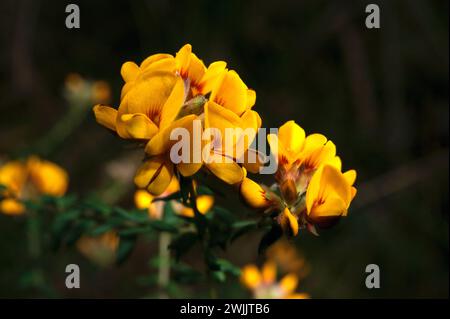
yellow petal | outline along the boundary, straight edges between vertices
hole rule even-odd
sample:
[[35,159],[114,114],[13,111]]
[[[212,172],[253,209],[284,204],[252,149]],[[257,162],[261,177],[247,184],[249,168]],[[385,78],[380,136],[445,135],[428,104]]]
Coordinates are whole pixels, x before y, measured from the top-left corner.
[[247,107],[247,92],[248,88],[235,71],[231,70],[226,73],[223,77],[222,81],[211,93],[210,100],[230,110],[236,114],[240,115],[244,112]]
[[163,107],[171,93],[178,78],[173,73],[169,72],[151,72],[147,75],[143,76],[143,78],[135,82],[131,89],[126,94],[122,100],[118,110],[118,116],[125,114],[143,113],[156,124],[158,125]]
[[310,299],[310,295],[306,293],[292,293],[294,294],[290,294],[285,298],[290,299]]
[[305,140],[305,133],[303,129],[297,124],[293,121],[289,121],[282,125],[279,129],[278,135],[279,143],[283,145],[284,150],[289,153],[294,154],[298,153],[301,149]]
[[149,139],[153,137],[158,131],[158,127],[144,114],[140,113],[136,113],[132,114],[125,114],[121,116],[121,119],[125,126],[124,126],[129,137],[136,139]]
[[151,205],[154,198],[155,197],[145,190],[144,190],[141,189],[136,191],[134,196],[135,206],[139,209],[148,209]]
[[226,134],[226,129],[228,128],[232,129],[237,127],[242,128],[243,126],[243,122],[241,118],[231,111],[212,101],[210,101],[205,104],[204,108],[205,112],[205,128],[215,128],[219,129],[223,140]]
[[25,206],[21,203],[18,201],[14,199],[8,198],[9,199],[4,199],[0,201],[0,212],[1,212],[7,215],[19,215],[24,213],[25,211]]
[[128,61],[123,64],[121,68],[121,75],[125,82],[129,82],[135,80],[139,74],[140,72],[140,70],[138,66],[133,62]]
[[[191,84],[191,86],[196,87],[200,84],[206,70],[206,68],[202,61],[193,53],[191,53],[190,58],[189,65],[186,71],[186,73],[185,77],[189,79]],[[194,92],[194,96],[195,95],[199,92]]]
[[164,105],[162,109],[160,124],[159,126],[160,130],[168,127],[176,118],[184,102],[184,94],[185,89],[184,86],[184,82],[181,78],[177,78],[176,82],[170,95]]
[[298,233],[299,228],[297,219],[290,211],[286,206],[280,217],[280,223],[283,229],[284,230],[290,233],[295,237]]
[[173,165],[162,157],[155,157],[143,163],[138,170],[135,176],[134,181],[138,188],[145,188],[153,195],[157,196],[163,193],[167,189],[170,184],[171,180],[173,176]]
[[47,161],[41,160],[36,157],[30,157],[27,163],[31,181],[40,193],[55,196],[61,196],[65,194],[67,190],[69,179],[68,175],[64,169],[54,163]]
[[353,185],[356,179],[357,175],[356,171],[354,170],[350,170],[343,173],[343,175],[349,185]]
[[248,265],[243,268],[242,268],[240,280],[245,286],[251,289],[254,289],[261,284],[261,279],[262,281],[261,275],[258,269],[255,265]]
[[186,73],[189,66],[190,58],[192,51],[192,47],[190,44],[186,44],[177,52],[175,57],[177,70],[180,70],[180,73]]
[[211,154],[211,162],[206,164],[207,168],[216,176],[223,181],[229,184],[236,184],[242,181],[244,174],[243,170],[237,163],[233,162],[229,163],[222,155],[216,154]]
[[186,177],[191,176],[198,172],[202,166],[202,163],[185,163],[181,162],[176,166],[181,175],[185,176]]
[[[177,142],[176,140],[171,140],[170,136],[173,130],[177,128],[184,128],[190,131],[192,130],[193,122],[197,117],[196,115],[188,115],[171,123],[169,126],[164,129],[159,131],[146,145],[145,152],[149,155],[157,155],[162,154],[169,150],[171,146]],[[191,140],[192,142],[192,135]]]
[[214,203],[214,197],[209,195],[199,195],[196,200],[197,205],[197,209],[198,209],[200,213],[205,214],[210,210]]
[[256,101],[256,92],[254,90],[250,89],[248,89],[247,92],[247,106],[246,104],[247,109],[249,109],[253,107]]
[[111,107],[106,106],[102,105],[95,105],[93,109],[96,119],[97,122],[102,125],[111,130],[116,131],[116,126],[117,110]]
[[340,197],[335,195],[331,195],[321,204],[313,207],[309,217],[313,219],[320,220],[320,218],[333,217],[337,217],[345,214],[348,206],[346,202]]
[[265,284],[272,284],[276,279],[276,264],[272,261],[268,261],[263,265],[262,272],[262,277]]
[[210,64],[203,76],[199,84],[201,94],[205,95],[211,92],[220,82],[224,74],[226,66],[226,62],[221,61],[217,61]]
[[288,274],[282,278],[280,282],[280,286],[286,294],[290,294],[290,293],[294,292],[297,287],[298,283],[298,277],[294,274]]
[[248,178],[244,178],[240,186],[240,193],[244,201],[250,206],[254,208],[264,208],[269,206],[270,204],[266,197],[265,192],[259,184]]
[[159,53],[150,56],[143,61],[140,65],[141,70],[148,70],[150,66],[157,69],[158,67],[162,69],[166,69],[161,66],[164,66],[166,62],[167,63],[174,63],[174,58],[172,55],[163,53]]
[[[17,196],[22,189],[26,181],[28,174],[26,166],[22,162],[18,161],[10,161],[1,166],[0,167],[0,184],[7,187],[5,196],[12,195]],[[10,192],[13,194],[8,194]]]

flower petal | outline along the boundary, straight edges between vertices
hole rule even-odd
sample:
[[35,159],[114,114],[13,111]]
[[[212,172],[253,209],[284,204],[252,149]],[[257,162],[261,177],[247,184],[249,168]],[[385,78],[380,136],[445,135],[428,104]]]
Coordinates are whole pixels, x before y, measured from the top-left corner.
[[240,115],[244,112],[247,107],[247,92],[248,88],[235,71],[231,70],[226,73],[223,77],[222,81],[211,93],[210,100],[222,106],[238,115]]
[[23,204],[16,200],[11,198],[7,198],[0,201],[0,212],[1,212],[7,215],[19,215],[24,213],[25,211],[25,207]]
[[176,118],[184,102],[184,81],[179,77],[176,82],[170,95],[164,104],[161,115],[160,124],[159,126],[160,130],[164,129],[170,125]]
[[93,109],[96,119],[97,122],[102,125],[111,130],[116,131],[116,126],[117,110],[111,107],[102,105],[96,105]]
[[279,142],[288,153],[293,154],[299,153],[301,149],[305,140],[305,131],[297,124],[292,120],[287,122],[279,128],[278,136]]
[[126,125],[124,126],[129,138],[138,139],[149,139],[153,137],[158,131],[158,127],[144,114],[140,113],[136,113],[132,114],[125,114],[121,116],[121,120]]
[[223,156],[219,154],[211,154],[211,162],[206,163],[207,168],[216,176],[223,181],[229,184],[236,184],[242,181],[244,177],[244,172],[242,168],[238,164],[234,162],[227,162],[227,159]]
[[167,189],[170,184],[171,180],[173,176],[173,165],[163,157],[155,157],[143,163],[138,170],[135,176],[134,181],[137,187],[142,188],[146,188],[151,195],[157,196],[163,193]]

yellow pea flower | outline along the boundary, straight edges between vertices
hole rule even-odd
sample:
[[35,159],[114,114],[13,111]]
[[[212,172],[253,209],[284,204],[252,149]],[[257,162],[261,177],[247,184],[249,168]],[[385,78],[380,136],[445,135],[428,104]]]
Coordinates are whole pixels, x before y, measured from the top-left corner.
[[352,186],[356,178],[356,172],[352,170],[342,173],[335,167],[330,165],[326,165],[314,174],[308,186],[306,193],[306,203],[307,219],[315,223],[321,223],[342,216],[346,216],[349,205],[356,194],[356,188]]
[[48,161],[42,160],[35,156],[31,156],[26,162],[20,161],[11,161],[6,163],[0,167],[0,184],[7,188],[0,193],[4,199],[0,200],[0,211],[6,214],[15,215],[21,214],[25,212],[25,208],[21,200],[29,199],[41,194],[56,196],[61,196],[65,194],[68,184],[68,176],[64,169],[57,165]]
[[[191,45],[187,44],[181,48],[174,58],[171,54],[159,54],[153,55],[144,60],[139,66],[132,62],[127,62],[122,66],[121,73],[125,83],[121,95],[121,102],[118,110],[104,105],[95,105],[94,112],[98,123],[116,132],[121,138],[147,141],[146,152],[149,157],[148,161],[142,165],[137,174],[135,180],[138,187],[145,188],[154,195],[160,195],[169,184],[174,172],[174,167],[167,155],[167,150],[176,142],[169,139],[171,132],[176,128],[192,128],[192,121],[197,118],[198,108],[203,107],[204,95],[208,94],[221,78],[226,66],[225,62],[220,61],[212,63],[207,69],[202,61],[192,52]],[[197,172],[201,167],[201,163],[180,163],[177,167],[183,175],[189,176]]]
[[255,299],[303,299],[310,298],[308,294],[295,292],[299,281],[298,276],[293,273],[286,274],[278,283],[276,280],[277,275],[276,264],[272,261],[267,261],[262,267],[261,271],[254,265],[246,265],[241,270],[241,278],[240,276],[241,283],[251,291]]
[[111,231],[103,234],[99,236],[83,236],[76,242],[76,246],[79,252],[91,261],[96,264],[102,267],[105,267],[113,264],[116,258],[116,253],[120,240],[119,236],[115,232]]

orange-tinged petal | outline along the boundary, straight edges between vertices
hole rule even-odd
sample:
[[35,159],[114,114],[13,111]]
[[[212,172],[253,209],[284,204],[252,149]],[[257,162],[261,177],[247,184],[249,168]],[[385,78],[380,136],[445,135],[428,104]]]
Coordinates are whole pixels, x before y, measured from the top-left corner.
[[186,44],[177,52],[175,57],[176,65],[177,68],[182,76],[186,73],[189,66],[190,59],[192,51],[192,47],[190,44]]
[[176,82],[170,95],[164,104],[162,110],[160,123],[159,128],[164,129],[168,127],[177,117],[180,110],[184,102],[185,98],[184,94],[185,90],[184,86],[184,82],[181,78],[177,78]]
[[154,69],[156,66],[156,70],[159,67],[165,70],[166,69],[162,67],[167,63],[174,63],[174,58],[172,55],[163,53],[159,53],[150,56],[143,61],[141,62],[140,67],[141,70],[147,70],[151,65]]
[[318,205],[313,206],[312,210],[308,216],[313,219],[318,219],[322,217],[336,217],[347,214],[346,213],[348,205],[341,197],[335,195],[331,195],[322,203]]
[[244,177],[244,172],[242,168],[235,162],[228,162],[223,155],[217,154],[211,154],[210,161],[209,163],[206,163],[206,167],[217,177],[223,181],[229,184],[236,184],[242,181]]
[[343,175],[349,185],[353,185],[356,179],[357,175],[356,171],[354,170],[350,170],[343,173]]
[[240,186],[240,193],[244,201],[250,206],[254,208],[267,208],[271,203],[267,200],[265,192],[261,186],[249,178],[245,177],[242,182]]
[[298,233],[299,228],[297,219],[290,211],[286,206],[280,217],[280,224],[283,229],[284,230],[290,233],[295,237]]
[[141,188],[145,188],[153,195],[157,196],[163,193],[167,189],[170,184],[171,180],[173,176],[173,165],[163,157],[154,157],[141,165],[137,172],[135,176],[134,181],[137,187]]
[[124,124],[125,129],[129,137],[135,139],[149,139],[153,137],[158,131],[158,127],[144,114],[140,113],[136,113],[132,114],[125,114],[121,116],[121,119]]
[[200,163],[184,163],[182,162],[176,165],[176,166],[181,175],[185,176],[186,177],[191,176],[198,172],[202,166],[204,164]]
[[151,206],[152,202],[155,197],[145,190],[141,189],[140,189],[136,191],[134,196],[135,206],[139,209],[147,209]]
[[42,160],[38,158],[33,156],[28,160],[27,164],[30,176],[31,181],[40,193],[55,196],[61,196],[65,194],[67,190],[69,179],[68,175],[64,169],[54,163],[48,161]]
[[290,294],[295,291],[296,287],[297,289],[298,281],[298,277],[294,274],[288,274],[282,278],[280,282],[280,286],[286,294]]
[[157,155],[162,154],[169,150],[171,146],[177,142],[176,140],[171,140],[170,136],[173,130],[177,128],[184,128],[190,131],[192,130],[193,122],[198,116],[192,114],[184,117],[173,122],[168,126],[164,129],[160,131],[148,142],[146,146],[145,151],[148,155]]
[[12,192],[12,194],[8,194],[16,196],[22,189],[24,185],[28,175],[27,168],[22,162],[18,161],[10,161],[1,166],[0,167],[0,184],[7,187],[6,192]]
[[19,215],[24,213],[25,211],[25,207],[23,204],[16,200],[11,198],[7,198],[0,201],[0,212],[1,212],[7,215]]
[[236,114],[240,115],[244,112],[247,107],[247,92],[248,88],[235,71],[229,71],[223,76],[222,81],[211,93],[210,100],[230,110]]
[[122,77],[126,83],[127,82],[134,81],[138,76],[140,72],[140,69],[138,65],[137,65],[133,62],[128,61],[123,64],[121,68],[121,73]]
[[[186,71],[186,75],[185,76],[189,79],[192,86],[198,86],[202,79],[206,71],[206,68],[203,62],[193,53],[191,53],[190,58],[189,65]],[[195,92],[193,93],[197,93],[199,92]]]
[[279,143],[283,145],[283,149],[287,152],[291,154],[295,154],[299,152],[302,148],[305,140],[305,131],[297,124],[293,121],[289,121],[282,125],[279,129],[278,135]]
[[240,280],[245,286],[251,289],[254,289],[260,285],[262,280],[261,275],[258,269],[255,265],[248,265],[243,268],[242,268]]
[[310,299],[310,295],[306,293],[294,293],[289,295],[285,298],[290,299]]
[[262,277],[265,284],[272,284],[276,279],[276,272],[277,274],[276,266],[275,262],[271,261],[267,261],[263,266],[262,271]]
[[253,107],[256,101],[256,92],[254,90],[250,89],[248,89],[247,92],[247,106],[246,104],[247,109],[249,109]]
[[198,85],[201,89],[200,93],[205,95],[211,92],[220,82],[225,71],[226,66],[226,62],[221,61],[217,61],[210,64],[203,76],[199,84]]
[[116,131],[116,126],[117,110],[111,107],[106,106],[102,105],[95,105],[93,109],[96,119],[97,122],[102,125],[111,130]]

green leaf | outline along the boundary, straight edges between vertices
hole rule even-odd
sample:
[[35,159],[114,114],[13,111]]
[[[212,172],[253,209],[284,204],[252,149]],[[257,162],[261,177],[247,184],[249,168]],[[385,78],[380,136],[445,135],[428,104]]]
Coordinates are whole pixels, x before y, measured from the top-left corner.
[[136,210],[128,211],[120,207],[115,207],[113,208],[113,212],[117,214],[121,217],[125,219],[125,220],[132,221],[139,223],[144,223],[149,221],[149,218],[145,211],[140,210]]
[[222,271],[227,272],[235,276],[240,276],[241,272],[240,268],[236,266],[229,261],[225,259],[217,259],[216,263],[217,263]]
[[121,236],[120,239],[119,246],[117,252],[116,259],[116,263],[119,264],[123,263],[128,257],[131,253],[135,245],[137,240],[137,236]]
[[213,209],[214,216],[222,221],[227,224],[232,224],[236,219],[235,215],[225,208],[220,206],[215,206]]
[[221,283],[225,282],[226,278],[226,276],[224,272],[220,271],[215,271],[211,273],[212,277],[217,281]]

